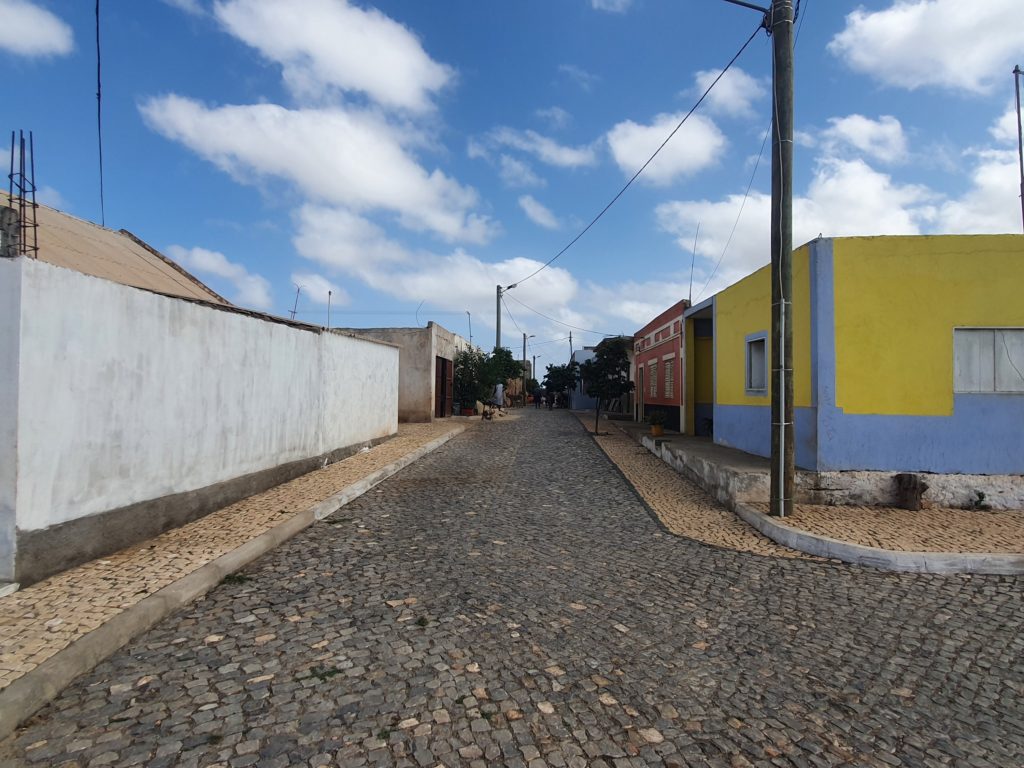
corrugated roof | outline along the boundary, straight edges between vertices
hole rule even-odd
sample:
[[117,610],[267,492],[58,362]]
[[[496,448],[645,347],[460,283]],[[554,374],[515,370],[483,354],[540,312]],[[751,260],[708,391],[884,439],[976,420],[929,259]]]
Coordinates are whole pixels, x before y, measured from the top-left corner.
[[[122,284],[171,295],[225,305],[230,303],[180,266],[126,230],[114,231],[40,204],[37,209],[36,215],[39,250],[37,256],[42,261]],[[0,204],[9,205],[9,195],[5,191],[0,194]]]

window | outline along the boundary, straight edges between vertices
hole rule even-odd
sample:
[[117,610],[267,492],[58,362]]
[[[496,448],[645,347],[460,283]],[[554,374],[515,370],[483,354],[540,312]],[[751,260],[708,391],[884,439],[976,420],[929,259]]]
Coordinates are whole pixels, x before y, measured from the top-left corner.
[[667,399],[672,399],[674,395],[674,360],[664,360],[665,373],[664,396]]
[[748,393],[764,394],[767,390],[767,340],[764,334],[746,339],[746,375],[745,388]]
[[954,330],[954,393],[1024,393],[1024,329],[993,329],[970,328]]
[[649,375],[650,397],[657,397],[658,393],[657,361],[652,361],[648,365]]

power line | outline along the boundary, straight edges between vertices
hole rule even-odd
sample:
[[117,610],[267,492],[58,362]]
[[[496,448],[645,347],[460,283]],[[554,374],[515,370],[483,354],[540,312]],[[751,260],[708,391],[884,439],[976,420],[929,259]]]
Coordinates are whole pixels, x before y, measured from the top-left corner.
[[[764,135],[752,175],[748,184],[735,221],[726,244],[712,272],[698,296],[698,301],[717,272],[722,262],[735,233],[759,165],[768,136],[771,130],[771,121]],[[794,40],[794,49],[799,39],[803,24],[803,18],[801,14],[801,0],[797,0],[794,21],[799,20]],[[808,6],[810,0],[806,0]]]
[[102,116],[101,62],[100,33],[100,0],[96,0],[95,8],[96,28],[96,52],[97,74],[97,118],[99,161],[99,177],[101,213],[101,225],[105,226],[104,178],[103,167]]
[[505,310],[509,317],[512,321],[517,330],[520,334],[524,333],[521,328],[516,321],[509,308],[504,300],[504,295],[502,295],[502,304]]
[[617,336],[623,334],[617,334],[600,332],[575,326],[552,317],[529,306],[509,294],[504,294],[503,297],[507,296],[526,309],[550,321],[569,328],[575,330],[596,335],[605,336]]
[[746,48],[764,26],[763,21],[754,31],[715,79],[710,84],[700,97],[662,143],[647,160],[625,184],[611,200],[569,243],[538,269],[516,282],[520,285],[545,269],[573,246],[586,232],[590,230],[617,201],[649,165],[695,111],[719,81],[742,54]]
[[728,239],[718,260],[714,269],[696,298],[698,302],[717,272],[722,262],[735,233],[755,178],[767,139],[771,129],[771,122],[762,141],[755,165],[746,189],[745,193]]

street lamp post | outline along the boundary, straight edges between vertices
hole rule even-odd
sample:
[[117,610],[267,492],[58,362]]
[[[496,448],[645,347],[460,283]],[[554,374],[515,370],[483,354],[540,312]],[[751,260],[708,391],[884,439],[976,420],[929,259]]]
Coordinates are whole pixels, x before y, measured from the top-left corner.
[[496,286],[496,338],[495,349],[501,348],[501,303],[503,293],[517,287],[517,282],[508,286],[503,289],[500,284]]

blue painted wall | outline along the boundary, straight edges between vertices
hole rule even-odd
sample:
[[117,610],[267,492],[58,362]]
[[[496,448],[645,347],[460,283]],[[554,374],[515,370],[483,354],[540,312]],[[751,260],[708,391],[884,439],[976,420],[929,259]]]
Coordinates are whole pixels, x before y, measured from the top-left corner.
[[[749,453],[766,457],[770,456],[771,436],[771,409],[767,406],[714,405],[715,443],[739,449]],[[816,408],[797,407],[795,411],[796,430],[795,443],[795,463],[799,468],[814,469],[816,461],[815,448],[817,441],[817,431]]]

